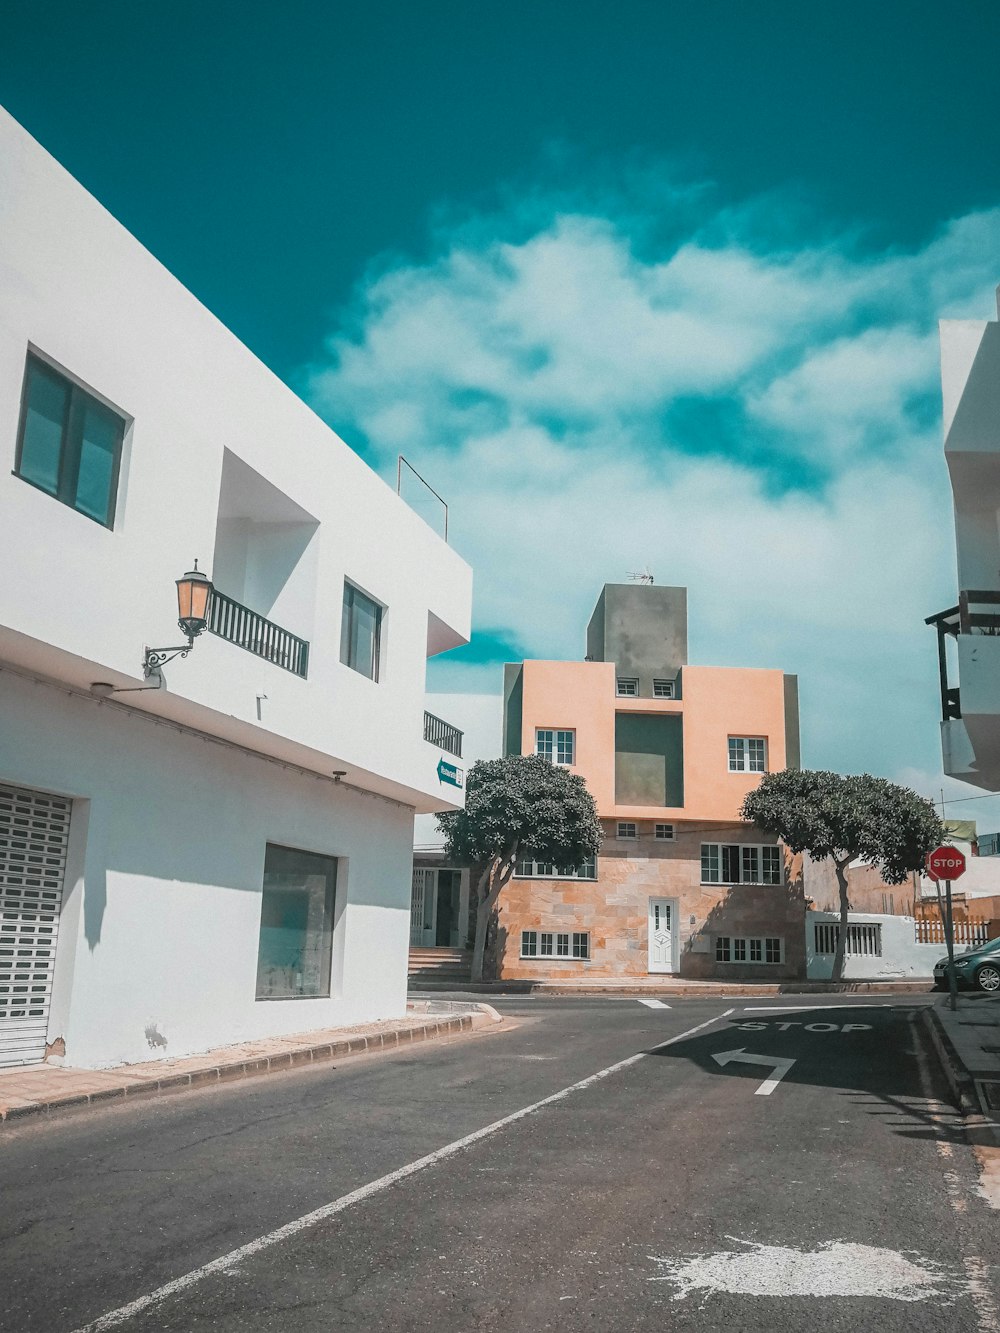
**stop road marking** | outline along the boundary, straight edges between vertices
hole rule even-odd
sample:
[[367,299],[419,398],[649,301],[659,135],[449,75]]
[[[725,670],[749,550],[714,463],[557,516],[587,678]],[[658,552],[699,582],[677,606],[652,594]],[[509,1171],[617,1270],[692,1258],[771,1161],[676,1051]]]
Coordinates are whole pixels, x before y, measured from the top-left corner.
[[739,1030],[758,1031],[764,1031],[770,1028],[775,1028],[779,1031],[783,1032],[795,1027],[802,1027],[805,1031],[824,1033],[837,1032],[848,1033],[866,1030],[872,1030],[872,1024],[854,1024],[850,1023],[842,1024],[820,1022],[816,1023],[803,1023],[799,1021],[783,1021],[777,1024],[751,1021],[739,1025]]

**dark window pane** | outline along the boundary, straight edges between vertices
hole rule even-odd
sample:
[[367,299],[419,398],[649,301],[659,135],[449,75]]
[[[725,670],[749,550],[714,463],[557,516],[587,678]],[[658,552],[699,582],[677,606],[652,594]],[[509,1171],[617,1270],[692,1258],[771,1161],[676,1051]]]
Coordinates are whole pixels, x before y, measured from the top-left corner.
[[108,523],[112,513],[115,470],[122,437],[122,421],[96,401],[90,400],[85,403],[82,413],[79,465],[75,501],[75,508],[102,523]]
[[349,584],[345,584],[341,645],[341,662],[374,680],[378,680],[379,650],[379,639],[382,607]]
[[19,469],[19,475],[55,495],[58,490],[63,433],[69,395],[69,386],[63,379],[36,362],[29,362],[24,422]]

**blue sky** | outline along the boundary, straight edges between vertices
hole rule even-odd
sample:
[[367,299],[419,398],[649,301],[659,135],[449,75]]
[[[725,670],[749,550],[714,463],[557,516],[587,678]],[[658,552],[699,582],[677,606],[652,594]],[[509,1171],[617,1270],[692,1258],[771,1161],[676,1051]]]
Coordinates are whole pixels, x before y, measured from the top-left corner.
[[[935,792],[940,785],[933,634],[921,620],[954,600],[954,548],[940,437],[935,323],[939,316],[995,317],[992,289],[1000,279],[1000,126],[995,93],[1000,10],[995,4],[672,3],[667,0],[338,4],[50,3],[44,8],[12,0],[0,49],[0,101],[226,323],[388,477],[401,449],[451,504],[453,543],[476,567],[478,644],[434,668],[439,689],[493,690],[504,656],[581,656],[583,628],[600,586],[649,565],[658,581],[689,585],[694,660],[800,672],[806,763],[883,773]],[[1000,800],[954,807],[1000,827]]]

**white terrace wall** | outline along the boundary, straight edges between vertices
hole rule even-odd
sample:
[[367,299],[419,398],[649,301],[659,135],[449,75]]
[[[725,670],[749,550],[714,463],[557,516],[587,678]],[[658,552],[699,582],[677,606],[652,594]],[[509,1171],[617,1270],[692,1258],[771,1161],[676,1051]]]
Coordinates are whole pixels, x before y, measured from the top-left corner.
[[[930,978],[936,961],[942,956],[945,947],[940,944],[917,944],[915,936],[915,925],[913,917],[858,913],[849,913],[849,924],[871,924],[880,926],[881,942],[881,956],[847,954],[843,975],[847,980]],[[829,980],[832,974],[833,955],[816,953],[816,924],[821,923],[838,923],[840,917],[835,913],[806,911],[806,974],[808,980]]]

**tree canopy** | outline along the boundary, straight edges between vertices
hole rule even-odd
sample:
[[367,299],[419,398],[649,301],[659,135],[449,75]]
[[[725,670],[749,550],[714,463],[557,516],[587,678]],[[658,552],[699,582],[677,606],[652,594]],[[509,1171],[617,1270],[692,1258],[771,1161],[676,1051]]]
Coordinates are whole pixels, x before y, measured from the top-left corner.
[[793,853],[808,852],[813,858],[834,860],[840,896],[840,921],[831,979],[841,980],[848,935],[850,902],[846,867],[856,858],[877,867],[886,884],[903,884],[911,872],[921,869],[927,856],[943,836],[944,828],[932,802],[907,788],[867,774],[846,776],[831,772],[789,769],[765,775],[758,788],[747,795],[741,809],[742,817],[764,832],[780,838]]
[[746,796],[740,814],[763,831],[777,836],[794,852],[808,851],[815,859],[862,860],[877,867],[887,884],[903,884],[911,872],[921,869],[928,854],[943,836],[943,827],[932,802],[907,788],[867,774],[846,776],[831,772],[788,769],[765,775],[757,789]]
[[481,867],[476,890],[477,911],[472,980],[481,980],[487,922],[501,890],[509,880],[518,860],[528,859],[553,864],[561,869],[574,869],[599,850],[602,833],[594,802],[582,777],[537,756],[511,756],[473,763],[466,776],[466,808],[438,816],[438,824],[446,839],[446,856],[456,864]]

